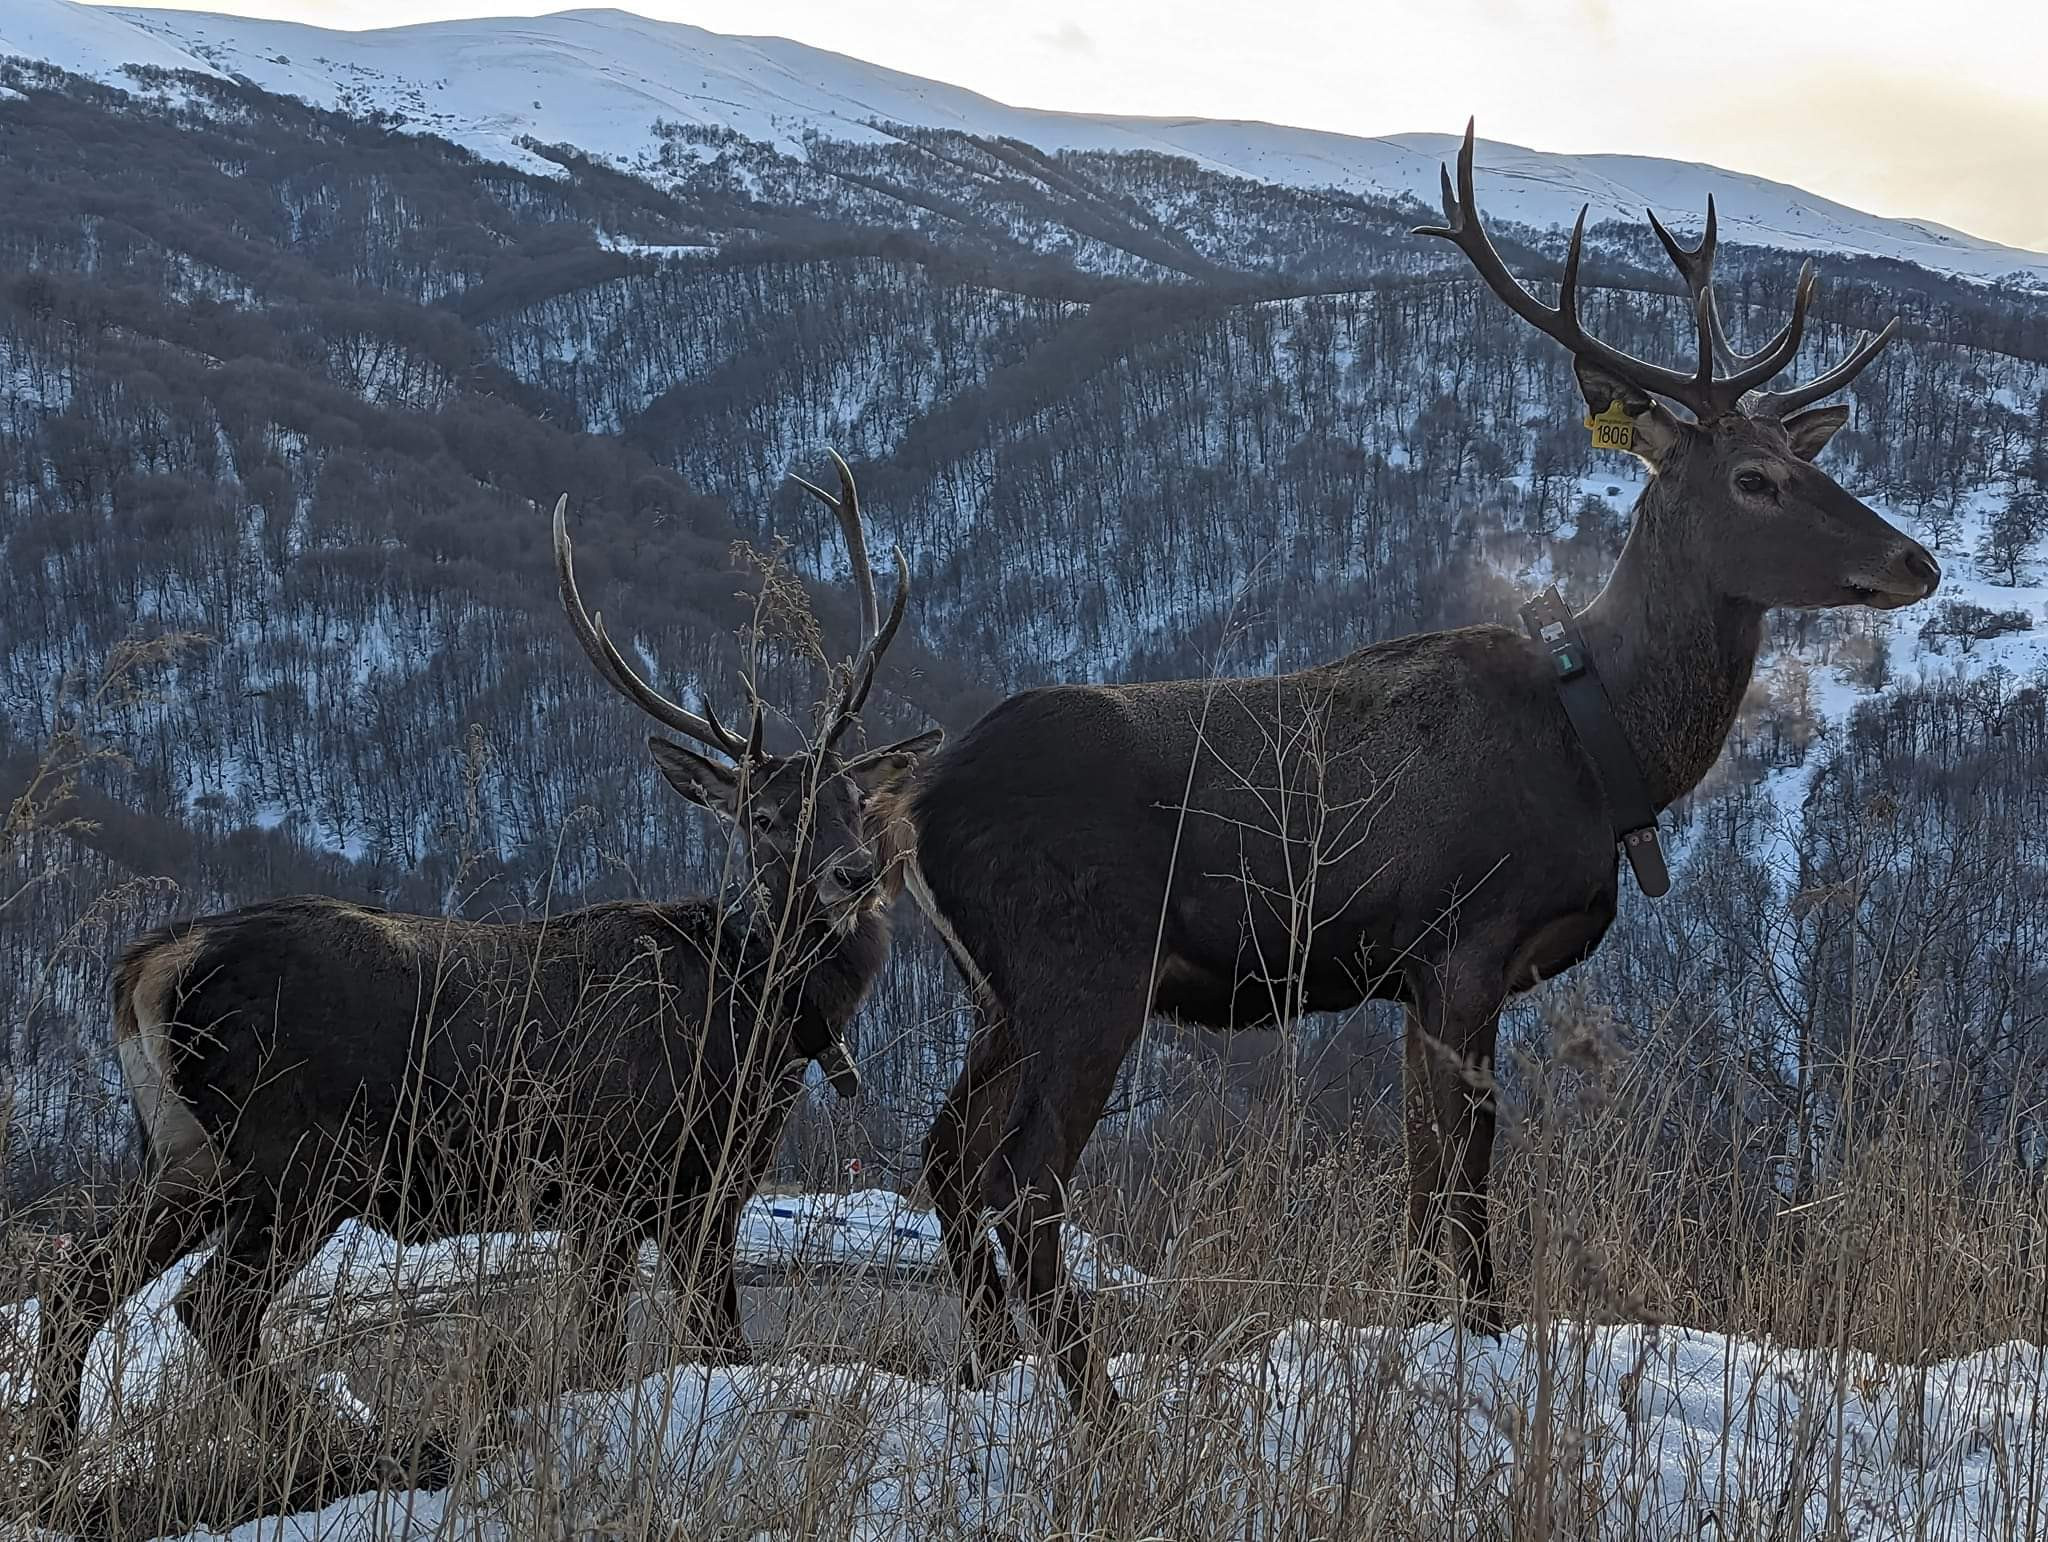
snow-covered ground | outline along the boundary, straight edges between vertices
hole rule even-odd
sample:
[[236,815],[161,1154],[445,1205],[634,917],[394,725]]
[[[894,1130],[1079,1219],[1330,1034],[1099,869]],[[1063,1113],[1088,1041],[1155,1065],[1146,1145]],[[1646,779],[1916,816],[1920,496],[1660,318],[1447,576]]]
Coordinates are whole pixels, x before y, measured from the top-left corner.
[[[421,1246],[403,1246],[379,1231],[352,1223],[344,1226],[287,1288],[282,1299],[287,1308],[317,1309],[330,1321],[375,1319],[401,1300],[419,1307],[484,1281],[501,1281],[522,1272],[552,1272],[559,1240],[554,1234],[471,1236]],[[935,1274],[945,1269],[936,1216],[890,1190],[867,1189],[845,1194],[803,1193],[758,1196],[744,1209],[738,1231],[737,1261],[744,1268],[796,1275],[819,1271],[889,1275]],[[181,1260],[122,1305],[94,1342],[86,1365],[85,1427],[103,1429],[121,1417],[162,1405],[183,1378],[206,1374],[200,1351],[171,1308],[178,1291],[210,1254],[201,1249]],[[0,1404],[27,1400],[40,1307],[32,1300],[0,1308]],[[1146,1275],[1111,1258],[1103,1241],[1076,1227],[1065,1228],[1066,1262],[1072,1277],[1084,1287],[1129,1290],[1146,1285]]]
[[[1196,1479],[1216,1535],[1264,1535],[1307,1512],[1376,1533],[1390,1483],[1427,1511],[1526,1504],[1533,1473],[1548,1460],[1559,1504],[1617,1536],[1773,1535],[1962,1542],[2041,1535],[2048,1519],[2048,1351],[2013,1343],[1939,1366],[1909,1367],[1671,1327],[1554,1325],[1483,1342],[1442,1327],[1396,1329],[1303,1321],[1227,1358],[1120,1357],[1111,1371],[1157,1461],[1201,1447]],[[784,1356],[744,1368],[681,1365],[616,1391],[583,1394],[511,1418],[512,1440],[462,1489],[363,1495],[312,1513],[248,1523],[230,1535],[250,1539],[520,1535],[520,1508],[544,1489],[593,1526],[622,1502],[700,1529],[744,1502],[752,1516],[807,1514],[819,1534],[863,1539],[1045,1534],[1054,1524],[1053,1499],[1083,1440],[1053,1379],[1027,1360],[972,1393],[854,1364]],[[741,1255],[760,1264],[894,1267],[935,1258],[933,1219],[887,1191],[763,1196],[748,1209]],[[351,1227],[300,1277],[291,1294],[370,1315],[469,1281],[547,1266],[549,1239],[499,1236],[404,1250],[376,1233]],[[205,1369],[167,1304],[201,1257],[195,1254],[126,1304],[94,1352],[88,1424],[140,1416]],[[0,1319],[9,1370],[0,1395],[25,1398],[36,1305],[23,1302]],[[1116,1287],[1145,1283],[1080,1236],[1069,1247],[1082,1276]],[[107,1386],[119,1334],[121,1381]]]
[[[1014,108],[970,92],[783,39],[728,36],[613,10],[569,11],[545,17],[436,22],[359,33],[200,12],[101,9],[64,0],[9,0],[0,19],[0,55],[17,54],[120,85],[125,62],[242,75],[266,89],[353,114],[381,110],[489,157],[549,174],[560,170],[521,142],[566,143],[629,167],[647,162],[657,149],[654,121],[722,127],[804,159],[806,133],[862,144],[886,139],[885,122],[1013,138],[1049,150],[1148,151],[1188,157],[1213,171],[1263,182],[1435,201],[1439,164],[1456,151],[1451,133],[1417,133],[1368,139],[1253,122],[1089,116]],[[1892,257],[1964,277],[2048,283],[2048,259],[1925,221],[1880,218],[1764,178],[1689,163],[1618,155],[1559,155],[1481,141],[1478,186],[1490,217],[1542,227],[1566,226],[1588,200],[1597,219],[1638,220],[1645,205],[1672,219],[1692,220],[1712,193],[1731,241]]]
[[[845,1194],[794,1194],[756,1197],[744,1210],[738,1231],[737,1257],[742,1264],[774,1269],[867,1268],[893,1273],[941,1272],[946,1268],[936,1215],[886,1189],[867,1189]],[[1064,1228],[1065,1260],[1070,1277],[1085,1288],[1134,1289],[1147,1283],[1146,1275],[1109,1257],[1102,1241],[1077,1227]]]
[[[1194,1468],[1207,1535],[1266,1536],[1320,1521],[1351,1535],[1378,1535],[1391,1505],[1478,1517],[1523,1503],[1547,1449],[1555,1504],[1608,1535],[1917,1538],[1940,1542],[2039,1536],[2048,1524],[2044,1351],[2015,1343],[1935,1367],[1901,1367],[1674,1328],[1557,1326],[1479,1342],[1440,1328],[1397,1330],[1299,1321],[1253,1351],[1218,1363],[1120,1358],[1112,1368],[1134,1429],[1148,1433],[1154,1463]],[[632,1386],[522,1417],[523,1435],[466,1491],[364,1495],[313,1513],[249,1523],[230,1535],[250,1539],[517,1535],[525,1496],[557,1485],[569,1520],[597,1524],[619,1507],[678,1519],[677,1534],[700,1534],[719,1517],[807,1515],[814,1534],[863,1539],[1047,1535],[1055,1526],[1054,1499],[1083,1442],[1055,1385],[1027,1361],[971,1394],[852,1364],[789,1360],[732,1370],[683,1365]]]
[[[1472,1341],[1442,1327],[1400,1330],[1298,1322],[1252,1353],[1216,1365],[1121,1358],[1112,1369],[1119,1388],[1164,1443],[1204,1438],[1218,1535],[1262,1535],[1261,1512],[1284,1496],[1314,1495],[1332,1517],[1343,1510],[1346,1473],[1394,1474],[1480,1511],[1504,1494],[1539,1443],[1543,1407],[1578,1446],[1560,1465],[1580,1495],[1597,1484],[1601,1527],[1648,1536],[1738,1534],[1775,1515],[1782,1535],[1960,1538],[2035,1535],[2048,1520],[2043,1350],[2014,1344],[1926,1371],[1883,1366],[1864,1357],[1796,1351],[1680,1329],[1559,1327],[1548,1335],[1517,1329],[1496,1342]],[[645,1488],[676,1495],[682,1507],[741,1463],[781,1454],[783,1468],[822,1492],[848,1496],[835,1518],[850,1537],[911,1538],[933,1533],[1045,1535],[1054,1525],[1047,1474],[1073,1429],[1058,1391],[1027,1362],[973,1395],[911,1382],[858,1366],[795,1363],[731,1372],[678,1369],[621,1394],[575,1401],[537,1444],[547,1458],[594,1477],[596,1489]],[[1386,1495],[1365,1491],[1347,1499],[1362,1536]],[[826,1469],[805,1425],[832,1431]],[[834,1419],[792,1419],[804,1408],[833,1409]],[[833,1427],[841,1417],[866,1423],[858,1432]]]

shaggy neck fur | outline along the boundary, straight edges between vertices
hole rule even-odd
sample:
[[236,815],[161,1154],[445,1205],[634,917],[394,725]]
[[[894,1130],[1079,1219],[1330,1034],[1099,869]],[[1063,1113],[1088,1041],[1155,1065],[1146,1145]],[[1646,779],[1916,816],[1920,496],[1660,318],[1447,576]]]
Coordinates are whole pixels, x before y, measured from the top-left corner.
[[1679,498],[1677,468],[1667,468],[1667,475],[1653,476],[1635,507],[1632,527],[1611,578],[1579,622],[1623,729],[1634,748],[1656,808],[1662,809],[1694,788],[1719,756],[1750,682],[1762,640],[1763,607],[1722,594],[1699,582],[1705,563],[1693,549],[1697,516]]

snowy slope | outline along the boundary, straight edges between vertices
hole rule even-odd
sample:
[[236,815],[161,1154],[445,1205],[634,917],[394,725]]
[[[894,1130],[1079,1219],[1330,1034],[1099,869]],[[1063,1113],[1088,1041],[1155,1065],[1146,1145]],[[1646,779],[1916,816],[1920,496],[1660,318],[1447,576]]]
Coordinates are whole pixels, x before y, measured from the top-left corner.
[[[518,145],[521,138],[568,144],[631,167],[652,153],[654,120],[725,127],[801,158],[806,130],[855,143],[885,138],[880,121],[1016,138],[1042,148],[1153,151],[1190,157],[1214,171],[1282,184],[1434,199],[1438,165],[1456,146],[1445,133],[1370,139],[1258,123],[1081,116],[1014,108],[972,93],[782,39],[733,37],[611,10],[572,11],[539,18],[441,22],[359,33],[196,12],[99,10],[65,0],[9,0],[0,28],[0,54],[17,53],[109,81],[126,60],[239,74],[267,89],[346,111],[385,110],[494,159],[552,170]],[[1881,219],[1766,179],[1685,163],[1615,155],[1565,156],[1482,142],[1480,184],[1492,214],[1539,227],[1566,224],[1586,200],[1598,218],[1638,219],[1645,204],[1677,219],[1694,217],[1712,192],[1730,240],[1895,257],[1966,277],[2048,284],[2048,259],[1922,221]]]
[[114,79],[123,66],[131,63],[170,69],[202,68],[176,45],[144,33],[112,12],[81,5],[33,0],[12,0],[0,13],[0,55],[46,60],[72,72],[101,79]]

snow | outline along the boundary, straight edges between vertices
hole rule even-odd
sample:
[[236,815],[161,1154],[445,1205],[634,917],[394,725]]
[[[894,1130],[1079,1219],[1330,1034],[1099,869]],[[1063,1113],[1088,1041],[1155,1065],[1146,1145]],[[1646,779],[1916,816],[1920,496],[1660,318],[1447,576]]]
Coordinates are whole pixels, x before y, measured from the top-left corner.
[[[1681,1328],[1560,1323],[1480,1341],[1439,1326],[1399,1329],[1299,1321],[1245,1354],[1202,1362],[1122,1356],[1110,1368],[1131,1418],[1151,1430],[1160,1454],[1200,1442],[1205,1535],[1292,1535],[1310,1494],[1318,1517],[1370,1514],[1389,1476],[1422,1508],[1497,1514],[1520,1480],[1525,1503],[1538,1451],[1551,1452],[1555,1501],[1605,1535],[1822,1535],[1857,1542],[1902,1536],[1955,1541],[2040,1534],[2048,1515],[2042,1484],[2044,1351],[2017,1342],[1927,1368],[1889,1366],[1860,1354],[1805,1350]],[[571,1522],[599,1525],[620,1501],[683,1518],[677,1534],[718,1531],[703,1512],[738,1493],[753,1516],[805,1513],[811,1534],[876,1542],[932,1536],[1051,1534],[1060,1473],[1085,1440],[1050,1375],[1023,1361],[971,1392],[892,1375],[867,1365],[791,1359],[751,1368],[676,1367],[637,1384],[515,1416],[516,1438],[461,1498],[413,1492],[361,1497],[312,1514],[249,1523],[231,1537],[428,1537],[443,1527],[492,1539],[518,1534],[508,1514],[552,1473]]]
[[[863,144],[889,140],[888,123],[1013,138],[1049,150],[1145,151],[1191,158],[1212,171],[1258,181],[1435,202],[1439,164],[1455,152],[1456,136],[1427,132],[1369,139],[1254,122],[1080,115],[1029,110],[784,39],[735,37],[613,10],[568,11],[544,17],[435,22],[358,33],[199,12],[95,9],[66,0],[9,0],[0,53],[17,53],[117,84],[125,60],[243,75],[266,89],[346,112],[386,111],[492,159],[553,175],[560,171],[521,142],[566,143],[630,168],[654,163],[660,145],[655,120],[725,128],[803,160],[807,133]],[[1565,226],[1587,200],[1596,219],[1639,220],[1645,205],[1674,220],[1694,219],[1712,193],[1728,240],[1897,258],[1968,278],[2048,284],[2048,259],[1921,220],[1878,218],[1772,180],[1702,165],[1622,155],[1557,155],[1482,140],[1477,157],[1479,192],[1491,216],[1539,227]]]
[[[833,1265],[904,1271],[940,1272],[945,1266],[937,1217],[889,1190],[869,1189],[843,1195],[807,1194],[756,1197],[744,1210],[738,1233],[738,1256],[743,1263],[776,1267]],[[1100,1240],[1074,1226],[1062,1228],[1068,1276],[1083,1288],[1134,1289],[1149,1283],[1143,1273],[1105,1257]]]
[[[280,1295],[285,1309],[320,1309],[329,1319],[373,1317],[401,1298],[419,1306],[441,1296],[518,1273],[551,1271],[560,1238],[551,1233],[466,1236],[409,1247],[367,1226],[348,1222]],[[736,1259],[744,1267],[796,1274],[814,1270],[931,1275],[944,1269],[936,1216],[888,1190],[868,1189],[845,1194],[807,1193],[756,1196],[741,1213]],[[104,1430],[123,1414],[162,1404],[168,1391],[189,1376],[206,1374],[200,1349],[176,1317],[172,1301],[211,1253],[205,1249],[186,1256],[121,1305],[92,1343],[85,1375],[84,1426]],[[31,1300],[0,1308],[0,1405],[25,1402],[32,1391],[28,1371],[39,1326],[39,1304]],[[1079,1227],[1064,1228],[1067,1268],[1083,1287],[1130,1290],[1148,1284],[1145,1274],[1107,1258],[1102,1242]]]
[[[1264,1534],[1259,1505],[1287,1492],[1337,1495],[1355,1461],[1397,1464],[1414,1483],[1467,1508],[1504,1500],[1548,1405],[1579,1446],[1562,1461],[1580,1495],[1596,1484],[1602,1532],[1694,1536],[1711,1519],[1738,1530],[1737,1516],[1783,1515],[1787,1534],[1872,1538],[1905,1534],[1952,1538],[2035,1533],[2048,1516],[2027,1471],[2040,1458],[2043,1351],[2016,1343],[1924,1371],[1680,1329],[1559,1325],[1550,1334],[1518,1328],[1490,1343],[1437,1327],[1405,1330],[1300,1322],[1254,1353],[1220,1364],[1120,1358],[1111,1369],[1120,1390],[1166,1440],[1200,1430],[1214,1464],[1208,1486],[1222,1501],[1215,1534]],[[686,1495],[780,1454],[816,1493],[846,1496],[833,1533],[875,1539],[940,1534],[1046,1534],[1055,1528],[1048,1459],[1074,1429],[1056,1389],[1027,1361],[975,1394],[925,1385],[858,1366],[798,1363],[727,1371],[680,1368],[616,1394],[575,1399],[557,1418],[545,1453],[606,1489]],[[1840,1500],[1831,1493],[1831,1468],[1840,1462]]]
[[15,56],[45,61],[69,71],[121,85],[123,68],[129,64],[220,74],[172,42],[160,40],[113,12],[89,6],[46,0],[12,0],[0,15],[0,57]]
[[714,246],[699,244],[651,244],[600,230],[597,235],[597,243],[605,249],[628,255],[657,258],[683,258],[715,255],[719,249]]
[[[1955,1541],[2038,1534],[2048,1525],[2048,1487],[2032,1480],[2048,1460],[2048,1350],[2015,1342],[1933,1366],[1893,1366],[1860,1353],[1808,1349],[1673,1326],[1551,1323],[1484,1341],[1438,1324],[1406,1329],[1302,1320],[1228,1357],[1120,1356],[1109,1368],[1132,1418],[1168,1451],[1202,1441],[1205,1503],[1225,1535],[1267,1535],[1287,1528],[1273,1507],[1310,1493],[1341,1507],[1348,1475],[1390,1476],[1429,1505],[1486,1513],[1526,1485],[1533,1454],[1547,1448],[1561,1465],[1554,1481],[1604,1534],[1693,1535],[1777,1516],[1776,1535],[1870,1539],[1906,1535]],[[817,1516],[821,1535],[874,1542],[931,1535],[1043,1535],[1056,1526],[1051,1475],[1071,1465],[1081,1434],[1052,1375],[1035,1359],[1014,1364],[974,1391],[906,1378],[866,1364],[786,1354],[749,1367],[676,1366],[627,1387],[576,1395],[511,1416],[510,1439],[463,1490],[359,1495],[315,1512],[248,1523],[233,1538],[516,1536],[521,1498],[552,1484],[595,1525],[623,1493],[687,1523],[741,1491],[759,1516],[784,1508]],[[348,1227],[294,1283],[287,1305],[316,1301],[353,1317],[433,1307],[438,1291],[551,1265],[552,1238],[501,1235],[406,1248],[366,1228]],[[895,1269],[937,1263],[933,1218],[885,1190],[760,1196],[747,1208],[740,1256],[761,1264]],[[208,1371],[168,1304],[205,1255],[188,1257],[126,1304],[94,1346],[86,1387],[89,1429],[135,1418]],[[24,1400],[37,1318],[33,1301],[0,1314],[0,1344],[13,1337],[0,1397]],[[1083,1236],[1068,1243],[1076,1274],[1099,1285],[1147,1284]],[[325,1391],[345,1416],[362,1409],[336,1374]]]

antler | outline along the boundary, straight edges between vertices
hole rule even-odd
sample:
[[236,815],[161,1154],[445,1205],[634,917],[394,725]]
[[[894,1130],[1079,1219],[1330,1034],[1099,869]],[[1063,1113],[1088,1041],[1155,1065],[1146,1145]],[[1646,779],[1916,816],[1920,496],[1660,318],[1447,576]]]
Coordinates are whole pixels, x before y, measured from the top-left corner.
[[1446,222],[1442,227],[1417,227],[1415,233],[1446,238],[1462,250],[1490,288],[1517,314],[1580,358],[1598,365],[1637,389],[1678,402],[1703,421],[1735,408],[1745,394],[1782,370],[1797,353],[1813,288],[1812,264],[1802,266],[1791,319],[1763,350],[1735,362],[1732,374],[1715,376],[1717,354],[1732,354],[1720,333],[1711,293],[1712,233],[1691,253],[1679,247],[1659,225],[1657,230],[1692,291],[1698,338],[1698,363],[1691,373],[1656,365],[1602,342],[1585,331],[1577,316],[1577,285],[1588,206],[1582,207],[1572,233],[1555,309],[1543,305],[1513,277],[1487,236],[1477,208],[1473,177],[1474,125],[1470,119],[1459,154],[1455,189],[1449,168],[1442,169],[1442,198]]
[[859,655],[850,663],[823,742],[829,749],[858,716],[869,694],[879,664],[897,632],[907,607],[910,582],[909,567],[899,544],[894,549],[898,584],[886,623],[879,618],[874,578],[867,550],[855,483],[848,465],[835,449],[827,451],[837,471],[840,493],[836,496],[801,476],[792,479],[832,509],[842,531],[851,558],[862,607],[863,641]]
[[1682,247],[1664,226],[1653,209],[1644,209],[1650,225],[1686,284],[1689,298],[1696,315],[1702,303],[1706,305],[1709,336],[1717,363],[1724,371],[1737,372],[1752,366],[1765,356],[1765,349],[1746,356],[1737,356],[1723,329],[1713,288],[1713,268],[1717,247],[1717,216],[1713,196],[1709,193],[1704,227],[1699,246],[1689,249]]
[[1812,380],[1780,391],[1760,392],[1749,406],[1754,414],[1785,417],[1845,388],[1868,366],[1890,341],[1900,327],[1900,318],[1894,315],[1875,336],[1860,331],[1848,357]]
[[749,687],[752,704],[751,734],[744,739],[724,727],[705,700],[705,717],[690,712],[654,690],[630,667],[604,630],[601,615],[587,612],[580,597],[573,570],[573,554],[566,523],[566,493],[559,500],[553,513],[553,538],[560,596],[574,634],[600,675],[613,689],[665,726],[721,752],[736,761],[760,758],[763,727],[762,705]]
[[[1683,278],[1695,307],[1705,303],[1713,348],[1721,368],[1733,375],[1742,374],[1766,358],[1774,343],[1747,356],[1737,356],[1724,331],[1712,285],[1712,273],[1717,237],[1716,206],[1710,193],[1707,203],[1706,220],[1700,245],[1690,250],[1680,246],[1651,209],[1645,211],[1653,230]],[[1873,338],[1867,331],[1859,333],[1848,358],[1809,382],[1776,392],[1760,392],[1743,404],[1751,412],[1783,417],[1848,385],[1875,357],[1900,325],[1896,316]]]

